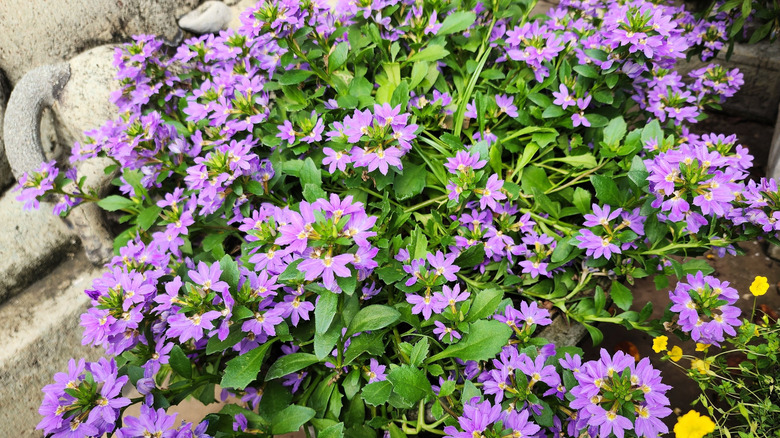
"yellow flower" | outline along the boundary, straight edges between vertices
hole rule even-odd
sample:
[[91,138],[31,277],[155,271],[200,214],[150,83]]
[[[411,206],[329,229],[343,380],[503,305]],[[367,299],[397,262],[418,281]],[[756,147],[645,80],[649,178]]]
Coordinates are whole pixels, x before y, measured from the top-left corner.
[[666,336],[659,336],[653,339],[653,346],[652,348],[655,353],[661,353],[661,352],[666,350],[667,348],[668,337]]
[[669,356],[671,360],[675,362],[679,361],[682,357],[682,353],[683,353],[682,349],[678,346],[674,346],[669,352]]
[[708,416],[702,416],[697,412],[691,409],[688,413],[678,418],[678,420],[674,427],[675,438],[701,438],[710,433],[714,432],[715,428],[715,424]]
[[750,292],[755,296],[759,296],[763,295],[768,291],[769,285],[766,277],[760,276],[756,276],[753,282],[750,287]]
[[711,345],[709,344],[696,343],[696,349],[695,351],[699,352],[703,351],[706,352]]
[[695,359],[691,361],[691,369],[696,370],[701,374],[706,374],[709,372],[710,368],[710,363],[700,359]]

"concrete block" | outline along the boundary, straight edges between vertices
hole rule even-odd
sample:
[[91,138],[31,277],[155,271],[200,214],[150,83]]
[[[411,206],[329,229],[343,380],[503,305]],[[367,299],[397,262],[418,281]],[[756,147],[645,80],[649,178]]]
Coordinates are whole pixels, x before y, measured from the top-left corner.
[[0,198],[0,223],[2,227],[0,234],[0,303],[30,284],[57,265],[67,253],[77,250],[76,232],[72,230],[59,218],[52,213],[52,206],[42,202],[39,210],[24,211],[22,203],[16,200],[17,192],[7,190]]
[[53,382],[54,374],[67,370],[67,363],[70,358],[86,357],[93,362],[103,355],[102,349],[81,346],[82,329],[79,325],[79,316],[89,307],[89,299],[83,290],[90,286],[94,278],[102,275],[102,270],[91,265],[84,255],[79,255],[64,263],[47,276],[31,286],[22,293],[0,306],[0,338],[3,344],[0,353],[0,437],[41,437],[42,433],[34,428],[41,419],[37,411],[43,396],[42,387]]
[[552,323],[543,329],[539,336],[545,339],[559,347],[568,346],[574,346],[584,339],[587,332],[583,325],[573,320],[567,322],[563,316],[559,315],[554,317]]

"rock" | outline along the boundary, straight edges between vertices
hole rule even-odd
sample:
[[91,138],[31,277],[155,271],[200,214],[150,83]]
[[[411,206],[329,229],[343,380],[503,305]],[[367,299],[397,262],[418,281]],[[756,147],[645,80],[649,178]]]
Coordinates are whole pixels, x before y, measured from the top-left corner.
[[42,162],[46,160],[41,145],[40,126],[43,109],[52,105],[61,92],[70,77],[70,66],[64,63],[55,65],[49,65],[38,68],[25,75],[24,79],[19,81],[11,94],[4,119],[4,137],[7,157],[12,171],[18,181],[26,172],[38,169]]
[[[767,177],[770,178],[780,179],[780,108],[778,108],[778,112],[773,134],[769,156],[767,163]],[[776,259],[780,259],[780,250],[774,250],[774,255],[769,255]],[[770,249],[775,246],[770,244]]]
[[[17,84],[10,98],[5,118],[7,151],[6,152],[10,166],[17,179],[21,178],[25,173],[38,169],[45,158],[40,141],[39,127],[41,114],[44,107],[52,106],[61,94],[75,96],[71,101],[77,100],[79,92],[63,92],[72,72],[68,63],[53,66],[44,66],[31,71]],[[68,218],[81,238],[87,256],[94,264],[102,264],[110,258],[113,252],[113,238],[105,227],[101,210],[94,204],[89,203],[74,209]],[[112,175],[106,175],[101,171],[109,162],[105,159],[92,159],[77,164],[81,174],[88,177],[86,185],[101,192],[105,190]]]
[[69,147],[76,141],[81,142],[85,141],[84,131],[95,129],[103,125],[106,121],[118,118],[118,109],[110,100],[111,93],[120,88],[120,82],[115,79],[117,70],[113,65],[114,49],[118,46],[106,45],[91,49],[75,57],[67,62],[70,66],[70,78],[57,99],[53,108],[60,126],[61,141]]
[[241,0],[237,1],[233,1],[230,5],[232,12],[232,18],[230,22],[228,27],[231,29],[239,29],[241,25],[240,18],[240,14],[248,8],[254,6],[257,2],[254,0]]
[[41,418],[37,411],[43,397],[42,387],[53,382],[54,373],[67,371],[68,359],[85,357],[93,362],[103,355],[103,349],[81,346],[82,329],[79,325],[79,317],[89,306],[89,300],[83,290],[90,286],[93,279],[101,275],[103,270],[93,267],[82,254],[64,263],[51,273],[0,307],[0,335],[4,341],[0,356],[0,395],[4,406],[0,411],[0,436],[11,437],[41,437],[42,433],[34,429]]
[[53,214],[51,206],[42,202],[39,210],[23,211],[23,204],[15,199],[18,193],[8,190],[0,198],[0,223],[2,227],[0,234],[0,304],[39,278],[62,260],[67,253],[76,251],[78,246],[75,231],[69,229],[63,221]]
[[233,12],[229,6],[222,2],[210,0],[205,2],[197,8],[186,14],[179,19],[178,23],[181,28],[192,33],[197,34],[215,33],[227,29],[232,19]]
[[586,333],[585,327],[581,324],[573,320],[568,323],[563,316],[559,315],[554,318],[551,324],[543,329],[539,336],[545,339],[559,347],[566,346],[576,346],[584,337]]
[[146,34],[159,35],[168,41],[175,42],[183,36],[175,19],[191,10],[198,4],[198,0],[3,0],[0,3],[0,16],[3,24],[0,28],[0,69],[4,71],[11,83],[15,84],[29,71],[38,66],[66,61],[89,48],[110,43],[120,43],[130,40],[131,35]]

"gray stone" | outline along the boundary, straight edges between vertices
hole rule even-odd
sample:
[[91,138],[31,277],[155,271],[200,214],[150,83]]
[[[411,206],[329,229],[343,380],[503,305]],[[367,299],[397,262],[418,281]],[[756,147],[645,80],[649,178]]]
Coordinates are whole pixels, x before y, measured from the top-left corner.
[[0,234],[0,303],[30,284],[59,263],[67,253],[72,253],[78,249],[75,230],[70,230],[63,221],[53,214],[51,205],[42,202],[39,210],[23,211],[23,204],[15,199],[18,193],[8,190],[0,198],[0,223],[2,227]]
[[729,69],[738,68],[743,74],[745,83],[733,97],[727,99],[722,106],[725,112],[749,119],[772,123],[778,115],[778,104],[780,104],[780,81],[775,80],[780,73],[780,45],[765,41],[755,44],[735,44],[733,53],[729,60],[725,59],[725,50],[721,51],[716,58],[705,62],[694,59],[688,62],[682,61],[678,62],[678,70],[685,77],[688,72],[712,64],[719,64]]
[[543,329],[539,336],[560,347],[565,346],[575,346],[585,337],[586,331],[585,327],[581,324],[573,320],[567,321],[563,316],[559,315],[553,319],[552,323]]
[[89,306],[89,300],[84,291],[103,270],[93,267],[82,254],[62,264],[52,273],[0,307],[0,336],[3,340],[3,347],[0,351],[0,396],[2,403],[0,410],[0,437],[42,437],[41,431],[36,431],[35,427],[41,418],[37,411],[43,397],[42,387],[53,382],[54,373],[67,371],[68,359],[85,357],[92,362],[105,353],[99,348],[81,346],[82,329],[79,325],[79,317]]
[[780,109],[778,109],[778,113],[773,134],[770,152],[767,165],[767,177],[780,180]]
[[63,144],[68,145],[68,150],[75,141],[81,142],[85,141],[84,131],[95,129],[103,125],[106,121],[118,118],[118,109],[110,100],[111,93],[120,88],[120,82],[115,79],[117,70],[113,65],[115,45],[107,45],[94,48],[82,53],[68,61],[70,68],[70,78],[52,107],[60,126],[60,139]]
[[16,84],[27,72],[38,66],[66,61],[89,48],[110,43],[118,43],[128,41],[132,35],[147,34],[159,35],[169,41],[175,42],[183,36],[175,19],[198,5],[198,0],[3,0],[0,3],[0,16],[2,20],[0,31],[0,66],[12,84]]
[[215,33],[227,29],[232,19],[233,12],[229,6],[222,2],[210,0],[205,2],[197,8],[186,14],[179,19],[178,23],[181,28],[192,33],[200,35],[200,34]]
[[59,95],[70,77],[70,68],[67,63],[40,67],[30,72],[16,85],[10,97],[4,120],[4,132],[6,151],[6,155],[13,173],[17,180],[21,179],[24,173],[38,169],[45,158],[41,145],[40,130],[41,116],[44,108],[51,106]]
[[228,26],[231,29],[239,29],[241,25],[240,18],[240,14],[248,8],[254,6],[257,2],[254,0],[241,0],[237,1],[233,1],[232,3],[228,3],[232,11],[232,18]]

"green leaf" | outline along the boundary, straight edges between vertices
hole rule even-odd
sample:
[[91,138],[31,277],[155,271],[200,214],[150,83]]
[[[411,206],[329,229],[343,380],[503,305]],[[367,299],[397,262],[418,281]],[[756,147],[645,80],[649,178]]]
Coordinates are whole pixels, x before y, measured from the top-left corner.
[[499,289],[486,289],[478,292],[474,298],[467,318],[464,320],[467,322],[471,322],[482,319],[495,313],[496,309],[503,298],[503,291]]
[[327,196],[326,192],[319,186],[311,183],[307,183],[304,187],[303,192],[304,199],[309,202],[312,203],[319,199],[326,198]]
[[564,157],[560,157],[551,159],[548,161],[556,161],[571,165],[576,168],[593,168],[597,166],[596,158],[590,152],[585,154],[568,156]]
[[596,191],[596,196],[598,200],[605,204],[609,204],[612,208],[621,206],[621,195],[615,182],[612,177],[601,175],[591,175],[590,180]]
[[107,211],[115,211],[129,208],[134,206],[135,202],[127,198],[117,195],[112,195],[98,201],[97,204],[103,209]]
[[388,381],[392,383],[394,392],[410,403],[414,403],[422,399],[431,392],[431,383],[427,380],[425,372],[418,368],[407,364],[405,364],[390,371],[387,376]]
[[603,340],[603,333],[597,328],[591,325],[585,323],[581,323],[586,329],[591,337],[593,346],[599,346]]
[[351,342],[344,355],[344,365],[348,365],[355,359],[363,353],[366,352],[373,355],[381,355],[384,351],[384,346],[382,336],[384,335],[384,331],[376,331],[378,332],[364,333],[356,337],[351,338]]
[[581,214],[588,214],[591,210],[591,193],[588,191],[580,187],[577,187],[574,192],[572,199],[573,204]]
[[173,371],[174,371],[181,376],[190,379],[192,376],[192,363],[183,352],[179,345],[175,345],[170,352],[170,357],[169,362]]
[[421,193],[425,187],[427,170],[424,166],[409,163],[404,165],[403,174],[396,175],[394,183],[395,194],[398,201],[402,201]]
[[[206,349],[206,354],[211,354],[223,351],[235,345],[246,337],[245,333],[239,329],[231,330],[227,337],[226,337],[224,341],[219,340],[218,336],[212,336],[209,340]],[[233,326],[237,328],[239,326]]]
[[625,122],[621,116],[616,118],[612,119],[604,130],[604,141],[610,146],[614,146],[618,145],[625,135],[627,130],[627,126]]
[[474,23],[476,19],[476,14],[471,11],[457,11],[447,16],[443,22],[436,35],[445,35],[462,31],[466,29]]
[[281,75],[278,80],[280,84],[285,85],[296,85],[302,82],[309,77],[315,73],[308,70],[290,70]]
[[410,83],[408,88],[413,89],[423,81],[428,72],[429,64],[425,61],[418,61],[413,64]]
[[361,393],[364,400],[367,404],[374,406],[381,406],[387,404],[393,387],[392,383],[386,380],[368,384],[363,388]]
[[148,230],[155,223],[158,218],[162,208],[155,205],[143,209],[139,214],[137,219],[137,223],[140,228],[144,230]]
[[470,324],[468,334],[465,335],[461,341],[456,344],[450,346],[440,353],[429,358],[426,362],[431,363],[444,358],[455,357],[465,360],[487,360],[496,356],[506,344],[512,333],[512,329],[507,325],[501,322],[494,320],[479,320]]
[[429,342],[427,337],[423,337],[414,346],[410,355],[410,361],[411,365],[417,367],[421,365],[427,356],[429,351]]
[[337,45],[328,57],[328,71],[332,72],[338,69],[346,63],[349,54],[348,49],[348,42],[344,41]]
[[328,427],[324,429],[317,434],[317,438],[343,438],[344,434],[344,423],[339,423]]
[[600,286],[596,286],[594,297],[594,307],[597,315],[603,310],[606,304],[606,295],[604,291]]
[[316,412],[315,410],[307,407],[295,405],[291,405],[275,415],[271,423],[271,433],[275,435],[289,433],[297,432],[304,424],[315,416]]
[[557,243],[556,247],[551,255],[551,262],[556,263],[564,261],[569,255],[574,247],[570,244],[568,239],[562,239]]
[[633,294],[627,287],[616,281],[612,281],[612,286],[610,290],[610,295],[615,305],[621,309],[625,311],[629,309],[633,301]]
[[232,287],[237,287],[240,276],[238,266],[237,264],[231,255],[226,255],[220,260],[219,265],[222,271],[220,278],[226,282]]
[[436,61],[443,58],[447,56],[450,52],[440,45],[430,45],[418,53],[411,56],[408,60],[409,62],[420,61]]
[[367,306],[361,309],[355,316],[349,324],[349,328],[345,336],[349,336],[355,333],[373,330],[377,330],[388,326],[398,321],[401,315],[396,309],[388,306],[375,304]]
[[315,309],[315,327],[317,333],[325,333],[329,328],[337,310],[339,295],[326,290],[320,291],[320,298]]
[[[314,354],[321,360],[329,355],[341,335],[342,324],[333,323],[327,331],[323,333],[315,333],[314,340]],[[340,317],[337,321],[341,321]]]
[[599,73],[592,65],[584,64],[573,66],[573,70],[585,77],[595,79],[599,77]]
[[544,118],[556,118],[561,116],[566,113],[565,112],[562,108],[556,105],[553,105],[549,106],[543,111],[542,116]]
[[301,186],[304,187],[308,184],[312,184],[319,187],[322,187],[321,173],[319,168],[314,162],[310,156],[304,162],[302,167],[300,173]]
[[296,372],[306,367],[319,362],[319,360],[315,355],[307,353],[293,353],[281,357],[270,367],[265,377],[266,380],[270,380],[282,377]]
[[220,386],[227,388],[243,389],[256,378],[260,370],[267,351],[275,340],[269,340],[269,341],[246,353],[232,359],[227,362],[223,377],[221,378]]

